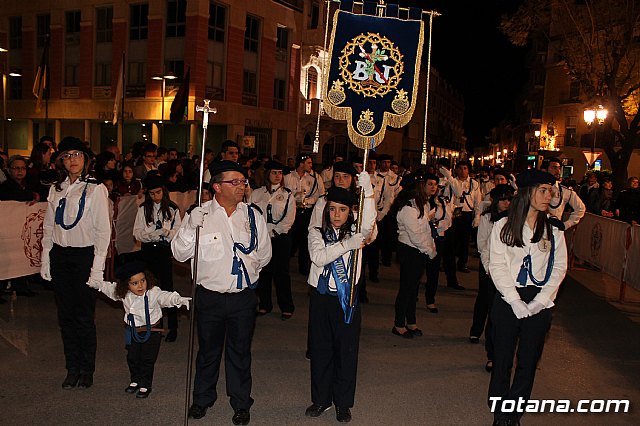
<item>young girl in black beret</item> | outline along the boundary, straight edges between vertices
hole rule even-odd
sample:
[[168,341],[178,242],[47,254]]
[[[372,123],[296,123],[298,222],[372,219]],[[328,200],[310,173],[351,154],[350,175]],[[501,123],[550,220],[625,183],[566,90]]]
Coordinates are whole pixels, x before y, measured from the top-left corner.
[[158,324],[162,316],[162,308],[186,306],[188,310],[190,298],[181,296],[176,292],[164,291],[155,286],[155,279],[145,268],[145,263],[136,261],[124,265],[116,271],[117,282],[106,282],[88,281],[89,286],[98,290],[114,301],[122,301],[125,312],[125,339],[127,351],[127,361],[130,373],[130,383],[125,392],[135,394],[137,398],[147,398],[151,392],[154,368],[160,348],[162,328],[158,328]]

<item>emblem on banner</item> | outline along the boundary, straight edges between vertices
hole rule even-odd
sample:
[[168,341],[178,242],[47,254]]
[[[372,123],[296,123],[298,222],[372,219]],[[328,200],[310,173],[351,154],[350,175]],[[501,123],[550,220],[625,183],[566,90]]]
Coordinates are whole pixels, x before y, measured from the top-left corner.
[[27,215],[21,234],[21,238],[24,243],[24,252],[25,256],[29,261],[31,267],[40,267],[41,265],[42,244],[43,228],[43,223],[45,212],[44,208]]
[[599,253],[601,248],[603,235],[601,225],[597,222],[592,229],[591,234],[591,257],[594,259],[598,258],[600,253]]

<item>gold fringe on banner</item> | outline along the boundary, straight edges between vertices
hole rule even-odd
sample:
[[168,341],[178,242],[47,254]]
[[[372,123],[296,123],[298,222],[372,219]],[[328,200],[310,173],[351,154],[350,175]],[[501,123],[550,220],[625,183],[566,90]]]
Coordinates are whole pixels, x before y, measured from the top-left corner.
[[[387,125],[397,128],[402,127],[409,123],[415,110],[420,76],[420,69],[424,39],[424,22],[421,21],[418,47],[416,55],[413,86],[409,108],[402,114],[396,114],[389,112],[384,112],[383,120],[379,131],[375,134],[362,134],[353,123],[351,107],[342,107],[332,104],[327,95],[329,92],[329,76],[334,48],[334,44],[337,26],[338,14],[345,11],[337,10],[334,15],[329,51],[329,55],[324,78],[322,91],[323,95],[323,107],[328,116],[336,120],[340,120],[347,121],[348,134],[351,141],[354,145],[361,149],[371,149],[381,144],[384,139]],[[370,111],[363,111],[362,116],[366,115]],[[389,19],[399,19],[397,18],[386,18]]]

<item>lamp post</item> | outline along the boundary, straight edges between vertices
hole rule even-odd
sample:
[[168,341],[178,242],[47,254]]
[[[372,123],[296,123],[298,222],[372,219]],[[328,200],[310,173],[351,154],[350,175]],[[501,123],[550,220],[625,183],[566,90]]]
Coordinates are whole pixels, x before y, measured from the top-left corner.
[[162,128],[161,133],[160,141],[162,141],[164,134],[164,119],[165,113],[164,115],[165,93],[165,88],[166,80],[173,80],[177,78],[172,72],[165,75],[154,75],[151,79],[162,82],[161,93],[161,119],[159,122]]
[[604,123],[606,119],[608,114],[608,110],[603,107],[602,105],[598,105],[597,109],[593,109],[589,108],[584,111],[583,117],[588,126],[592,126],[592,125],[596,120],[598,125],[599,126],[593,126],[594,133],[593,142],[591,149],[591,156],[589,164],[593,167],[595,167],[595,162],[596,158],[595,150],[597,135],[597,131],[598,127]]
[[[20,77],[21,75],[19,72],[11,71],[7,75],[3,62],[2,67],[2,71],[1,75],[2,79],[3,106],[3,139],[2,150],[6,151],[8,150],[7,141],[7,124],[8,120],[7,115],[7,76],[11,77]],[[5,48],[0,47],[0,53],[6,53],[9,51]]]

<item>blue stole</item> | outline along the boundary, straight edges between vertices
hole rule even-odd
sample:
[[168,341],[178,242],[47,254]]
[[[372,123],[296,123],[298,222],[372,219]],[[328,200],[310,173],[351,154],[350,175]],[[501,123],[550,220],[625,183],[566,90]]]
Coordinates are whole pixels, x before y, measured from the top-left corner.
[[66,197],[60,199],[59,204],[55,212],[55,224],[60,225],[64,230],[69,230],[75,227],[82,217],[83,215],[86,200],[86,196],[87,188],[89,182],[87,181],[83,190],[79,203],[79,208],[78,213],[75,220],[72,224],[68,225],[64,224],[64,213],[66,205]]
[[243,262],[242,258],[237,256],[237,250],[240,250],[243,254],[247,255],[257,248],[258,241],[255,215],[251,206],[247,206],[250,226],[250,240],[249,247],[245,247],[243,244],[235,242],[233,248],[234,255],[231,274],[237,276],[237,289],[242,289],[243,275],[245,281],[250,289],[256,288],[257,282],[252,284],[250,281],[249,275]]
[[[351,288],[351,284],[349,280],[351,270],[347,266],[351,264],[351,259],[353,255],[353,251],[351,251],[346,265],[341,255],[329,264],[325,265],[324,269],[319,278],[318,282],[317,291],[321,294],[326,294],[338,297],[344,314],[344,320],[345,324],[351,324],[353,313],[357,305],[357,292],[358,288],[356,285],[354,296],[355,301],[353,306],[349,305],[349,300]],[[330,245],[334,243],[338,243],[334,229],[328,229],[326,232],[326,245]],[[329,288],[330,274],[332,275],[336,284],[336,291],[333,291]]]
[[149,338],[151,334],[151,330],[150,317],[147,292],[144,296],[145,309],[146,331],[142,336],[136,331],[136,327],[134,317],[130,312],[127,316],[128,324],[125,330],[125,342],[127,346],[131,344],[133,340],[138,343],[145,343]]
[[554,265],[555,255],[555,243],[553,234],[553,230],[550,234],[550,240],[551,246],[550,255],[546,270],[544,279],[540,281],[535,278],[532,273],[532,264],[531,253],[525,256],[516,280],[519,285],[525,287],[527,283],[527,276],[537,286],[542,287],[548,282]]
[[[289,190],[284,210],[282,215],[279,219],[275,221],[273,220],[272,211],[272,205],[269,203],[267,206],[267,223],[268,223],[276,225],[282,221],[286,215],[288,211],[288,206],[291,195],[291,193]],[[280,189],[279,187],[278,190]]]

